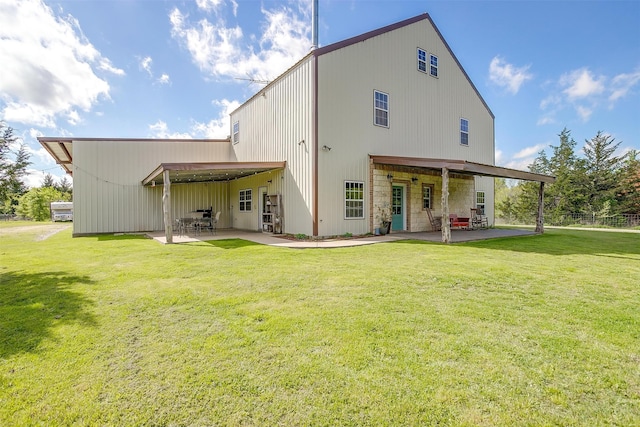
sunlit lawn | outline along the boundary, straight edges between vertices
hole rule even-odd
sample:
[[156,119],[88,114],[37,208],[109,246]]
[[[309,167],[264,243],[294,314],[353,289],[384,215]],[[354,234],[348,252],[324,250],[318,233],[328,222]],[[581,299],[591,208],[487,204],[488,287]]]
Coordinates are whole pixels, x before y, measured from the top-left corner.
[[69,229],[39,242],[37,231],[0,234],[0,425],[223,425],[233,426],[532,425],[640,425],[640,234],[585,231],[549,230],[543,235],[450,245],[409,241],[339,249],[282,249],[233,240],[168,246],[137,236],[71,238]]

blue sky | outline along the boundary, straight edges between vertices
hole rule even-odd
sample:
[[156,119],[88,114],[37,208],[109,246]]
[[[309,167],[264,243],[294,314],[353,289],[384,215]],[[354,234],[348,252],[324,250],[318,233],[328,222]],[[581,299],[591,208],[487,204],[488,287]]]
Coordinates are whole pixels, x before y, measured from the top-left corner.
[[[271,80],[309,52],[311,1],[199,0],[73,0],[0,0],[0,119],[16,130],[33,154],[28,184],[38,187],[45,172],[60,178],[63,174],[36,140],[37,136],[225,138],[229,133],[228,113],[262,87],[241,79]],[[319,45],[330,44],[426,12],[428,12],[495,115],[496,164],[524,170],[540,150],[558,143],[559,132],[566,126],[580,147],[600,130],[622,142],[620,150],[640,148],[640,1],[515,1],[319,0]]]

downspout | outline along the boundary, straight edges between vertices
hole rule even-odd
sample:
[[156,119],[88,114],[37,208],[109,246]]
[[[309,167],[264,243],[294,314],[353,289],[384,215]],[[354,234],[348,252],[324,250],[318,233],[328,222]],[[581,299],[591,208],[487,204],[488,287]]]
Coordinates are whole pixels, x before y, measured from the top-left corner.
[[313,236],[318,236],[318,193],[319,189],[318,176],[318,171],[319,167],[318,162],[318,158],[319,152],[318,147],[319,143],[318,138],[318,56],[314,54],[313,88],[312,111],[312,132],[313,136],[312,151],[313,155],[312,176],[313,207],[312,212]]
[[[313,198],[312,218],[313,236],[318,236],[319,232],[318,227],[318,193],[319,189],[318,176],[318,158],[319,152],[318,148],[319,144],[318,137],[318,55],[314,53],[313,59],[314,61],[313,79],[312,118],[312,132],[313,136],[312,151],[313,155],[312,178],[312,188]],[[311,48],[314,52],[318,46],[318,0],[313,0],[312,5],[312,46]]]

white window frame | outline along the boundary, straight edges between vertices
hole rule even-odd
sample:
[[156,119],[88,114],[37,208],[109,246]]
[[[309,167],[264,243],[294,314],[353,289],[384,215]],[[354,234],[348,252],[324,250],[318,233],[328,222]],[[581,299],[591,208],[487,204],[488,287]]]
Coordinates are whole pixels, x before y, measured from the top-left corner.
[[[344,202],[344,219],[348,220],[353,219],[364,219],[364,199],[365,195],[364,190],[364,181],[357,181],[345,180],[343,188]],[[352,216],[354,212],[359,212],[361,216]],[[353,195],[360,196],[360,198],[354,198]],[[360,194],[353,194],[358,193]]]
[[[429,209],[433,209],[433,201],[435,184],[429,184],[423,183],[422,186],[422,198],[423,210]],[[429,193],[428,197],[426,197],[425,190],[428,189]]]
[[239,121],[237,121],[233,123],[232,131],[233,129],[233,144],[235,144],[239,143]]
[[433,77],[438,78],[439,76],[439,63],[437,55],[429,54],[429,74]]
[[[417,70],[426,74],[427,72],[427,65],[428,65],[427,61],[428,55],[427,51],[418,47],[417,50]],[[423,57],[421,60],[421,53]],[[422,69],[421,67],[422,64]]]
[[[252,212],[252,189],[243,189],[239,191],[239,212]],[[248,205],[248,210],[247,208]]]
[[[378,90],[374,90],[374,97],[373,101],[374,113],[374,125],[381,127],[389,128],[389,94]],[[378,123],[378,111],[386,113],[386,124]],[[384,108],[384,105],[380,105],[379,106],[377,96],[379,94],[385,97],[385,100],[380,100],[386,104],[386,108]]]
[[469,146],[469,120],[464,118],[460,118],[460,126],[459,124],[460,132],[460,145],[465,146]]
[[477,212],[476,210],[477,215],[486,215],[486,195],[485,191],[476,191],[476,206]]

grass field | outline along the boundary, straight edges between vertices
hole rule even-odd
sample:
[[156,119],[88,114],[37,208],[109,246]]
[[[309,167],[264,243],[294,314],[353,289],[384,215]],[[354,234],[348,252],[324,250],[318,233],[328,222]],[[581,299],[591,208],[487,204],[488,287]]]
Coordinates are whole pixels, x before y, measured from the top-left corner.
[[237,239],[165,246],[139,236],[103,236],[72,239],[68,229],[41,240],[42,229],[26,227],[9,232],[0,222],[0,425],[48,425],[394,426],[419,425],[484,426],[510,425],[619,426],[640,425],[640,234],[574,230],[550,230],[543,235],[449,245],[408,241],[349,248],[300,250],[266,247]]

